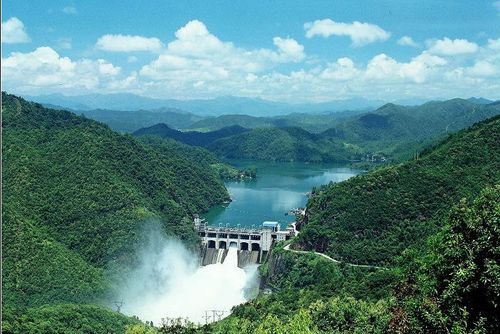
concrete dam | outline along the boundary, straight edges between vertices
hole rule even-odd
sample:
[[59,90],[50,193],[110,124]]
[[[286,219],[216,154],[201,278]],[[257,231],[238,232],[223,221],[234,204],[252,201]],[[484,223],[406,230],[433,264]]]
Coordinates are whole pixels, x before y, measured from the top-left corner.
[[293,227],[288,227],[284,230],[280,230],[280,226],[278,222],[273,222],[267,221],[262,223],[261,227],[257,228],[250,228],[211,226],[197,215],[194,216],[194,227],[198,234],[201,240],[200,251],[200,264],[203,266],[216,263],[223,263],[227,255],[229,247],[236,248],[238,256],[238,267],[242,268],[250,264],[258,264],[263,262],[274,242],[287,240],[295,236],[296,232]]

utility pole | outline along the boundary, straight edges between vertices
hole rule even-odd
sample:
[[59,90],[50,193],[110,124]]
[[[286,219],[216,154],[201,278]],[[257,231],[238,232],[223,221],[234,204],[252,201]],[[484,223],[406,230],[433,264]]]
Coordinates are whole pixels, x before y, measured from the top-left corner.
[[208,324],[209,322],[209,320],[211,316],[207,314],[209,313],[208,312],[206,309],[205,313],[205,317],[204,315],[205,320],[205,324]]
[[[211,322],[214,322],[222,319],[223,314],[224,316],[225,311],[223,310],[218,310],[212,309],[214,310],[206,310],[205,313],[204,320],[205,318],[205,323],[208,324],[211,319]],[[211,316],[210,314],[211,312]]]
[[117,308],[117,312],[120,313],[121,309],[121,308],[123,305],[123,300],[119,301],[115,301],[114,303]]

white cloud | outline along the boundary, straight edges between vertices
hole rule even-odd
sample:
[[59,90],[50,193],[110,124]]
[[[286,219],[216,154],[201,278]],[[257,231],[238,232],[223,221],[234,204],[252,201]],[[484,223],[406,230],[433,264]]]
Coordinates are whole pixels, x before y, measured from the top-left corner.
[[67,6],[62,9],[63,14],[64,13],[70,15],[74,15],[78,14],[78,12],[76,8],[77,7],[71,6]]
[[472,76],[485,77],[498,75],[500,72],[500,68],[499,64],[493,64],[486,60],[481,60],[476,62],[473,66],[467,69],[467,73]]
[[274,44],[279,50],[284,59],[289,59],[290,61],[297,62],[302,60],[305,58],[304,47],[295,40],[290,38],[286,38],[274,37],[273,42]]
[[26,43],[31,41],[25,29],[23,22],[16,17],[13,17],[2,23],[1,35],[2,43],[12,44],[17,43]]
[[140,76],[157,81],[169,89],[178,89],[182,87],[197,88],[207,90],[216,90],[223,80],[225,85],[230,85],[236,82],[246,82],[247,78],[253,78],[247,74],[255,75],[260,72],[274,68],[277,64],[302,61],[306,56],[303,46],[293,39],[276,37],[272,40],[277,50],[265,49],[245,49],[236,47],[233,43],[221,41],[218,37],[210,33],[204,23],[198,20],[192,20],[176,31],[174,40],[169,42],[157,59],[142,67],[139,72]]
[[359,70],[355,68],[354,62],[350,58],[344,57],[339,59],[334,63],[329,63],[324,70],[320,74],[321,78],[325,79],[334,80],[352,80],[355,76],[359,74]]
[[411,37],[407,36],[402,36],[397,42],[398,45],[404,46],[417,47],[419,46]]
[[365,74],[368,79],[382,80],[391,82],[396,81],[409,81],[417,83],[424,83],[439,67],[447,64],[446,60],[440,57],[429,54],[425,52],[413,58],[410,62],[404,63],[397,62],[396,60],[384,54],[377,55],[368,62]]
[[500,51],[500,38],[496,39],[488,39],[488,48],[493,49],[491,50],[496,50]]
[[304,24],[304,28],[306,31],[306,37],[311,38],[318,35],[322,36],[326,38],[332,35],[341,36],[346,36],[350,37],[353,46],[357,47],[379,41],[384,41],[390,38],[390,33],[378,26],[373,24],[355,21],[352,23],[348,23],[336,22],[330,19],[323,19],[310,22]]
[[[472,95],[498,99],[500,90],[500,39],[490,39],[467,57],[449,57],[425,50],[404,61],[390,54],[376,54],[364,63],[355,58],[346,56],[331,60],[306,57],[303,47],[292,38],[276,37],[272,40],[274,47],[257,49],[241,48],[210,33],[201,21],[191,21],[177,31],[175,38],[159,50],[154,60],[135,71],[128,72],[102,59],[72,59],[62,56],[49,47],[42,47],[26,53],[15,52],[2,60],[2,81],[8,92],[37,94],[51,92],[81,94],[93,92],[131,92],[151,97],[191,99],[196,98],[211,98],[223,95],[233,95],[255,97],[294,102],[307,101],[324,101],[362,96],[366,98],[383,100],[419,98],[430,99]],[[138,62],[136,55],[127,54],[122,60]]]
[[122,35],[112,35],[108,34],[100,37],[97,41],[95,47],[101,50],[115,52],[124,52],[147,51],[157,51],[161,49],[162,45],[161,41],[157,38],[149,38],[140,36]]
[[121,69],[102,59],[95,60],[83,59],[77,61],[73,61],[67,57],[61,57],[56,51],[49,47],[40,47],[31,52],[27,53],[15,52],[11,53],[7,58],[2,58],[2,80],[6,87],[16,87],[16,91],[27,92],[37,92],[51,90],[55,91],[90,90],[94,90],[100,88],[102,83],[112,78],[120,73]]
[[449,56],[464,54],[468,54],[475,53],[479,49],[478,45],[465,39],[456,39],[452,40],[446,37],[444,39],[431,41],[428,42],[429,47],[428,51],[433,54]]

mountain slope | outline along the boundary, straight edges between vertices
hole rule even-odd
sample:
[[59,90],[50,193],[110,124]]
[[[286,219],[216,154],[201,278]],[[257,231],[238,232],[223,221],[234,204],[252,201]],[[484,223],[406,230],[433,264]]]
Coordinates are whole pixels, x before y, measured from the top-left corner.
[[151,135],[158,136],[162,138],[170,138],[189,145],[206,147],[216,140],[238,134],[244,133],[250,130],[237,126],[232,126],[209,132],[202,132],[192,131],[184,132],[175,130],[164,124],[157,124],[150,127],[139,129],[132,134],[137,137],[147,135]]
[[65,111],[47,109],[14,96],[2,93],[3,137],[3,270],[3,302],[10,307],[35,307],[55,303],[78,303],[93,302],[105,292],[110,284],[103,272],[133,259],[135,247],[142,239],[142,230],[145,223],[161,224],[163,231],[194,244],[196,236],[192,229],[190,216],[228,199],[228,194],[217,174],[174,152],[167,155],[151,146],[142,144],[130,136],[119,135],[104,125]]
[[330,162],[334,161],[339,162],[344,162],[359,158],[356,151],[349,149],[340,142],[336,142],[326,139],[321,139],[318,135],[310,133],[300,128],[258,128],[245,133],[217,140],[207,147],[219,156],[228,159],[248,159],[272,161],[299,161]]
[[296,247],[324,252],[333,257],[356,263],[386,264],[404,249],[423,240],[437,229],[436,217],[461,197],[471,198],[477,195],[483,187],[500,182],[500,117],[496,117],[451,136],[433,149],[426,152],[419,159],[381,169],[371,173],[355,177],[345,182],[325,186],[316,191],[313,198],[308,203],[306,217],[300,225],[301,231]]
[[343,111],[324,113],[295,113],[287,115],[270,117],[260,117],[244,115],[224,115],[216,117],[208,117],[191,124],[190,128],[194,130],[207,131],[214,131],[225,127],[237,125],[246,128],[250,129],[266,127],[299,127],[310,132],[317,133],[322,132],[333,127],[341,120],[359,114],[365,113],[367,111],[354,110],[356,111]]
[[[460,130],[480,121],[500,114],[500,106],[493,104],[479,104],[461,99],[453,99],[448,101],[430,102],[417,106],[403,106],[392,104],[387,104],[372,112],[348,118],[340,122],[331,129],[322,133],[322,137],[341,140],[360,146],[369,151],[380,151],[393,156],[404,152],[409,143],[421,143],[425,145],[428,140],[441,137],[452,132]],[[424,145],[419,145],[421,149]]]
[[[363,159],[364,155],[378,154],[382,156],[388,156],[394,160],[405,160],[445,135],[467,127],[478,121],[500,114],[500,105],[494,104],[481,105],[458,99],[441,102],[431,102],[418,106],[410,107],[388,104],[373,112],[341,118],[333,115],[291,115],[280,118],[249,118],[233,117],[202,120],[194,125],[209,125],[218,120],[222,122],[245,121],[251,126],[259,122],[267,128],[257,128],[245,133],[221,139],[210,144],[208,148],[223,158],[289,161],[346,161]],[[316,127],[315,122],[320,122],[334,124],[332,128],[320,133],[314,134],[295,127],[285,127],[290,123],[298,123],[308,127]]]

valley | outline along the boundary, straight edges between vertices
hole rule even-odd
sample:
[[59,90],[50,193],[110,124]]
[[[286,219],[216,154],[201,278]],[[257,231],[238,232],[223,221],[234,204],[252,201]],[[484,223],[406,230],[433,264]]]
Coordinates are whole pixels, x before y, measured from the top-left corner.
[[[323,308],[339,307],[346,311],[370,314],[374,322],[358,323],[359,328],[387,328],[390,312],[399,302],[405,308],[426,292],[393,298],[394,289],[411,275],[407,268],[412,262],[425,261],[417,255],[433,251],[427,246],[437,235],[446,239],[447,212],[463,198],[469,203],[497,196],[495,185],[499,182],[499,120],[497,116],[450,135],[443,140],[433,136],[435,144],[420,151],[418,156],[399,164],[382,165],[369,172],[342,164],[304,162],[275,159],[279,154],[262,155],[269,140],[244,144],[237,138],[265,131],[274,136],[280,131],[301,136],[300,144],[324,136],[287,128],[260,128],[252,130],[236,126],[211,133],[181,132],[161,125],[136,133],[136,137],[118,134],[101,124],[65,111],[55,110],[3,93],[4,134],[6,139],[4,173],[6,210],[2,216],[7,223],[3,235],[5,258],[4,292],[6,325],[14,331],[27,330],[27,324],[41,331],[40,314],[53,320],[53,326],[67,326],[65,320],[58,318],[60,304],[65,306],[65,312],[84,314],[93,327],[103,325],[94,317],[105,317],[106,328],[145,328],[162,323],[162,318],[188,317],[182,328],[220,333],[242,327],[252,332],[280,317],[277,326],[293,328],[318,316]],[[276,222],[284,230],[294,221],[300,233],[286,242],[275,242],[270,250],[255,257],[230,248],[228,243],[198,264],[198,238],[193,227],[193,216],[200,213],[211,227],[259,229],[264,221]],[[243,156],[254,160],[229,160],[212,147],[224,140],[238,148],[258,148],[259,156]],[[203,289],[188,295],[177,291],[186,289],[186,284],[198,285],[200,280],[228,298],[203,297],[204,303],[195,302]],[[224,315],[216,323],[204,326],[203,316],[212,306]],[[138,316],[150,326],[111,310],[114,300],[120,300],[122,312],[129,316]],[[497,112],[495,105],[475,113],[475,117]],[[292,307],[278,306],[291,298],[300,301]],[[288,214],[290,210],[303,207],[306,215]],[[382,120],[371,117],[362,121],[381,125]],[[73,282],[61,289],[54,279]],[[25,314],[23,324],[17,322],[20,311]],[[23,191],[28,184],[37,185],[28,193]],[[168,307],[172,303],[185,305],[182,309]],[[44,288],[40,292],[29,288],[35,285]],[[97,233],[101,237],[90,240],[89,235]],[[43,257],[45,266],[35,266]],[[459,314],[450,313],[451,320]]]
[[500,334],[500,29],[500,1],[359,1],[107,1],[3,0],[1,11],[1,169],[1,290],[0,331],[5,334]]

